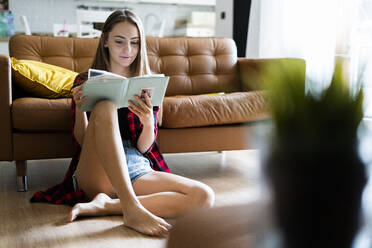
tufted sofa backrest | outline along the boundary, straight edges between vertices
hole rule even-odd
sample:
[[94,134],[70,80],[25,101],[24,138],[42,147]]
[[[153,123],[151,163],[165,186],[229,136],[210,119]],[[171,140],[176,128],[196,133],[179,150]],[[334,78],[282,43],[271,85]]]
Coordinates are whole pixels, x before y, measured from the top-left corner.
[[[233,40],[225,38],[163,38],[147,37],[147,44],[150,67],[154,73],[162,73],[170,77],[170,81],[168,87],[166,96],[179,95],[188,95],[203,94],[221,92],[232,92],[240,90],[240,86],[237,65],[237,54],[235,44]],[[26,59],[39,61],[63,67],[78,72],[87,71],[91,64],[96,51],[99,39],[87,38],[72,38],[41,36],[16,35],[10,38],[9,47],[9,55],[18,59]]]
[[163,73],[171,77],[167,91],[167,95],[190,95],[221,92],[231,92],[240,90],[240,86],[237,69],[237,57],[236,46],[233,40],[225,38],[163,38],[147,37],[147,43],[149,60],[152,71],[156,73]]
[[90,39],[43,36],[14,35],[10,38],[9,45],[9,55],[18,59],[25,59],[39,61],[59,66],[78,72],[82,72],[87,71],[91,64],[96,51],[99,39],[88,38]]

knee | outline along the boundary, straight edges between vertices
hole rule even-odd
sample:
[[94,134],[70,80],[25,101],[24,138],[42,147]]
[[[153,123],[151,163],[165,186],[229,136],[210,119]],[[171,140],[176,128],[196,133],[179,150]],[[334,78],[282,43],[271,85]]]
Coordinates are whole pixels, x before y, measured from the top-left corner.
[[108,100],[104,100],[97,103],[96,104],[93,109],[92,113],[94,116],[94,124],[97,125],[102,125],[102,123],[106,123],[105,124],[113,122],[113,117],[114,112],[116,115],[116,104],[113,102]]
[[215,199],[215,194],[213,190],[207,185],[203,184],[201,184],[192,188],[192,193],[194,200],[195,204],[199,207],[204,208],[209,208],[213,207]]
[[93,109],[93,113],[94,112],[98,114],[104,114],[108,112],[111,112],[112,110],[116,110],[116,105],[113,101],[107,100],[103,100],[96,103]]

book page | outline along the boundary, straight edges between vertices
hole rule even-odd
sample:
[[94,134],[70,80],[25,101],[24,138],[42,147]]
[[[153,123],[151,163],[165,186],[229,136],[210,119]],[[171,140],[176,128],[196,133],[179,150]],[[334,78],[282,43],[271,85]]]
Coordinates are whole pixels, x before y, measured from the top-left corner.
[[126,79],[126,77],[113,73],[102,70],[94,69],[89,69],[88,72],[88,81],[86,82],[90,82],[107,81],[121,79]]
[[149,75],[145,75],[133,77],[131,78],[137,78],[152,77],[165,77],[165,75],[163,74],[147,74]]
[[126,108],[128,105],[128,101],[131,100],[136,103],[135,95],[142,96],[142,98],[144,94],[148,94],[150,98],[151,102],[153,106],[161,106],[168,84],[169,78],[170,77],[158,76],[153,77],[152,75],[146,76],[129,78],[128,81],[127,91],[123,99],[123,104]]

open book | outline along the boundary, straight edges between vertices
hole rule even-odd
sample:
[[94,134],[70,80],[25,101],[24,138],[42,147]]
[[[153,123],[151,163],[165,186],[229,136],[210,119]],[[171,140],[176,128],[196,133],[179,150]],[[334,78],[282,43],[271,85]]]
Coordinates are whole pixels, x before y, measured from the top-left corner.
[[137,95],[144,99],[144,94],[148,95],[153,106],[161,106],[165,94],[169,79],[162,74],[147,75],[129,78],[105,71],[93,69],[89,69],[88,74],[88,80],[83,84],[82,95],[87,97],[86,101],[81,104],[81,111],[91,111],[97,102],[103,100],[111,100],[116,104],[117,108],[128,107],[128,101],[131,100],[135,103],[137,102],[133,96]]

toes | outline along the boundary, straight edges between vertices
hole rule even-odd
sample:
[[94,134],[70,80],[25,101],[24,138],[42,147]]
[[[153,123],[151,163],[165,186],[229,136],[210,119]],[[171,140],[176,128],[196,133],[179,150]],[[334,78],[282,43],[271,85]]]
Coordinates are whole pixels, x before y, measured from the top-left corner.
[[165,221],[164,220],[163,227],[164,225],[167,229],[168,230],[172,228],[172,225]]
[[69,222],[73,222],[76,218],[76,213],[72,210],[69,214],[67,219]]
[[171,229],[172,227],[172,225],[167,222],[163,219],[161,219],[160,224],[160,225],[166,229],[167,231]]
[[169,224],[165,222],[166,223],[161,223],[163,222],[159,223],[158,224],[155,230],[156,230],[156,235],[159,236],[163,236],[163,237],[167,235],[169,233],[169,229],[171,229],[167,226],[169,226]]
[[158,227],[160,228],[160,232],[159,235],[161,236],[165,236],[169,233],[169,229],[163,226]]

